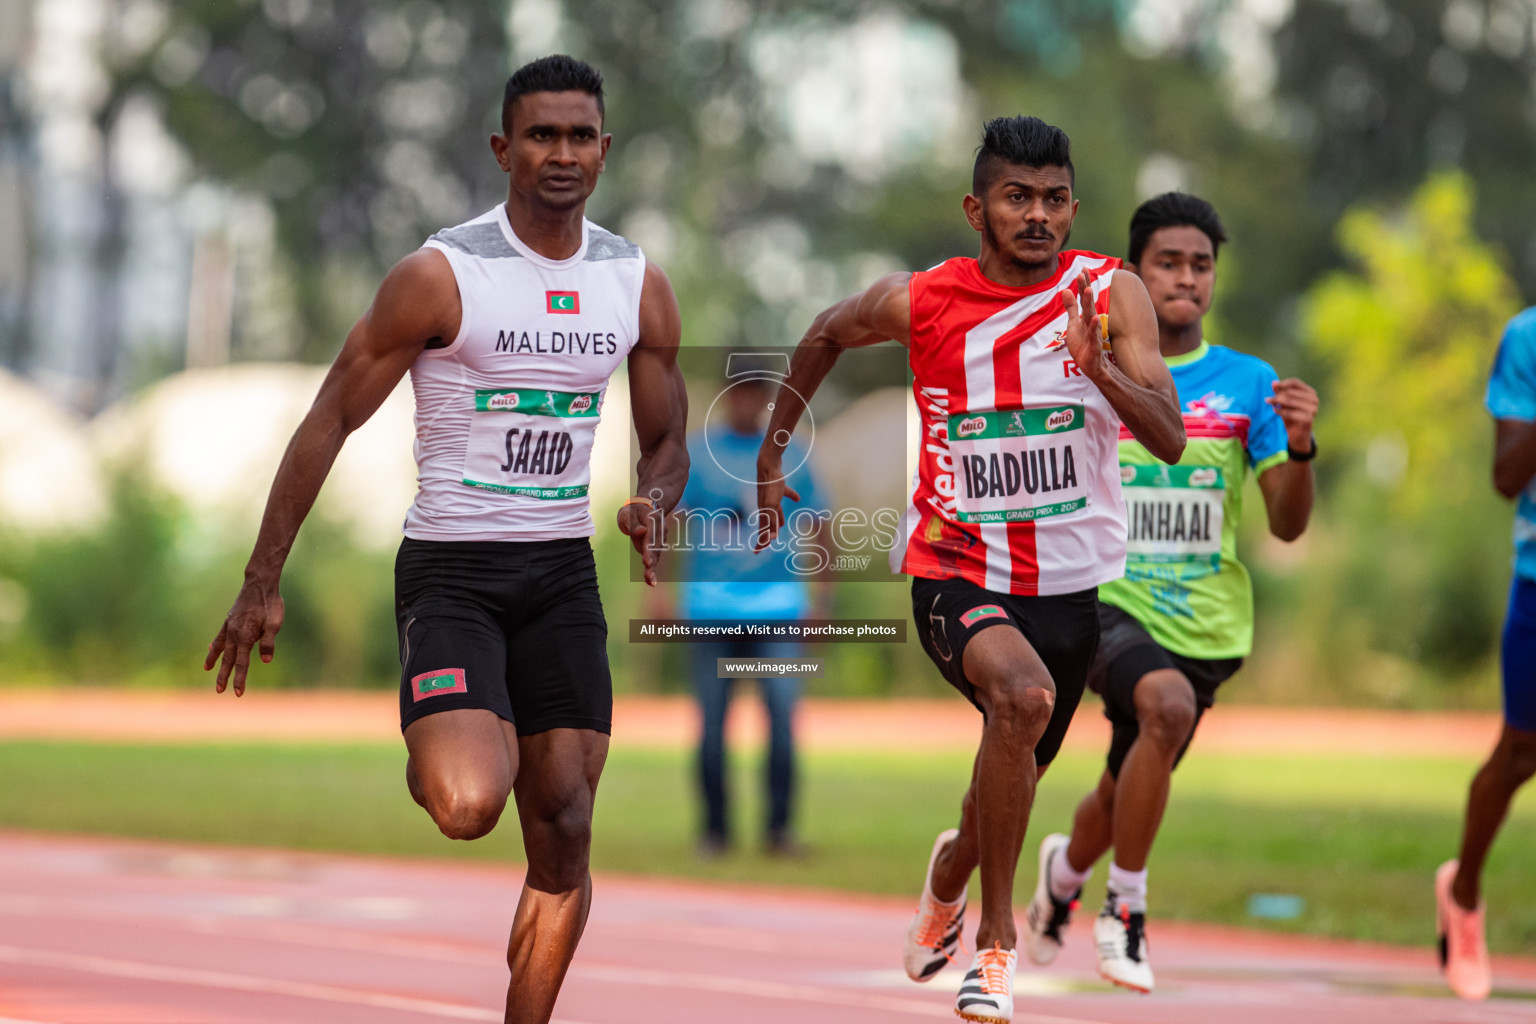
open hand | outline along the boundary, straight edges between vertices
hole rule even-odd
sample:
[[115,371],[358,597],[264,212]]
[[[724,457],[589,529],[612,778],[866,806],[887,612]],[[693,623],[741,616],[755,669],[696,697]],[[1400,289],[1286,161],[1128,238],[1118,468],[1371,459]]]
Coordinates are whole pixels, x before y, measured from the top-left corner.
[[782,500],[786,497],[798,503],[800,499],[798,492],[787,485],[780,463],[769,464],[760,461],[758,465],[758,483],[757,487],[759,511],[757,516],[758,530],[753,546],[754,552],[762,551],[776,539],[784,523]]
[[1068,324],[1063,336],[1069,352],[1085,376],[1091,379],[1096,376],[1105,358],[1104,346],[1105,336],[1103,318],[1096,314],[1090,276],[1086,270],[1077,279],[1077,295],[1068,290],[1062,291],[1062,299],[1068,318]]
[[618,526],[622,532],[629,536],[636,551],[641,557],[645,583],[654,588],[657,584],[656,568],[659,562],[660,546],[664,536],[664,518],[660,510],[642,501],[631,501],[621,506],[617,515]]
[[232,679],[235,696],[243,696],[252,646],[257,647],[263,663],[270,663],[275,653],[275,639],[284,619],[284,604],[276,585],[247,580],[208,650],[204,665],[205,671],[212,670],[216,662],[219,666],[216,682],[216,693],[223,693]]

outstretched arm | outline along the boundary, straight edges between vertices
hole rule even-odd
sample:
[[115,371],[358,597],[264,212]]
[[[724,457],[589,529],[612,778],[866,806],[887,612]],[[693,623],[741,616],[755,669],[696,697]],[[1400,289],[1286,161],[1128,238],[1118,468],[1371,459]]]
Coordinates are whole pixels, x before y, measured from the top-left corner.
[[1063,297],[1069,319],[1065,338],[1069,351],[1085,375],[1101,391],[1126,427],[1155,457],[1170,465],[1178,462],[1185,446],[1186,438],[1174,383],[1160,352],[1155,311],[1140,279],[1126,270],[1114,270],[1108,320],[1113,361],[1104,356],[1099,318],[1094,314],[1089,278],[1086,272],[1078,279],[1078,296],[1066,293]]
[[656,568],[666,515],[678,504],[688,479],[689,459],[686,443],[687,397],[684,379],[676,360],[681,328],[678,305],[670,281],[658,265],[647,263],[640,307],[640,336],[628,359],[632,413],[641,452],[637,465],[638,494],[654,505],[629,501],[618,510],[618,525],[641,555],[646,584],[656,586]]
[[278,587],[282,570],[299,528],[311,508],[347,436],[370,418],[430,341],[450,342],[458,334],[461,310],[456,281],[444,255],[424,248],[403,259],[386,275],[369,310],[355,323],[312,405],[288,445],[273,482],[243,584],[205,659],[205,671],[219,665],[215,692],[222,692],[232,680],[236,696],[243,695],[252,647],[257,647],[263,662],[271,662],[284,611]]
[[[1284,541],[1292,541],[1299,537],[1307,527],[1314,500],[1314,479],[1311,461],[1290,460],[1271,467],[1257,477],[1265,502],[1271,534]],[[1311,450],[1313,442],[1312,428],[1318,408],[1318,396],[1314,389],[1297,378],[1290,378],[1273,383],[1274,396],[1265,400],[1277,410],[1286,428],[1288,449],[1303,453]]]
[[910,272],[888,274],[864,291],[834,304],[817,316],[791,356],[790,374],[780,386],[758,459],[758,500],[762,530],[755,545],[759,550],[775,538],[783,524],[782,501],[786,495],[797,502],[800,496],[785,484],[781,458],[808,403],[844,349],[867,346],[892,339],[908,346],[911,328],[909,288]]

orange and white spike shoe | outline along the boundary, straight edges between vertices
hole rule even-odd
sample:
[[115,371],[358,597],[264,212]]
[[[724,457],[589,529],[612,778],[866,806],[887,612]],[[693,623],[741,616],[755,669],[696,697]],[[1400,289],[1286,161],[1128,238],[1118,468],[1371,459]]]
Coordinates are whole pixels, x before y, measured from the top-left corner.
[[963,1019],[988,1024],[1011,1024],[1013,1009],[1012,984],[1017,961],[1016,949],[1003,950],[998,944],[991,949],[978,951],[957,995],[955,1013]]
[[906,932],[903,950],[903,962],[907,974],[913,981],[926,982],[936,975],[961,949],[966,898],[963,892],[957,903],[940,903],[932,894],[931,882],[934,865],[940,851],[959,834],[956,828],[939,833],[933,846],[917,910]]
[[1459,866],[1458,860],[1453,859],[1441,865],[1435,875],[1436,915],[1440,963],[1448,984],[1455,994],[1464,1000],[1479,1001],[1486,999],[1491,992],[1491,968],[1485,940],[1485,908],[1481,905],[1474,911],[1465,910],[1453,898],[1451,891]]

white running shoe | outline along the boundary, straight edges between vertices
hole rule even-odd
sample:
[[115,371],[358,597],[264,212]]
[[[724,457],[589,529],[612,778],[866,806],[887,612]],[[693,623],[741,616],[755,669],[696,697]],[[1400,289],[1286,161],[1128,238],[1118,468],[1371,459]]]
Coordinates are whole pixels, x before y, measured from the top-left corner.
[[998,945],[992,949],[978,951],[957,995],[955,1013],[963,1019],[988,1024],[1011,1024],[1013,1009],[1012,984],[1017,958],[1016,950],[1004,950]]
[[960,833],[955,828],[939,833],[933,846],[917,910],[906,932],[903,950],[903,961],[906,972],[913,981],[927,982],[954,957],[961,947],[966,899],[964,893],[956,904],[944,904],[934,898],[931,888],[932,872],[939,852]]
[[1054,857],[1062,856],[1070,840],[1069,836],[1057,833],[1045,837],[1040,845],[1036,888],[1026,911],[1025,947],[1031,961],[1038,965],[1048,965],[1055,959],[1062,946],[1064,933],[1079,902],[1081,895],[1081,887],[1065,902],[1055,897],[1050,884],[1050,866]]
[[1145,932],[1145,914],[1119,907],[1112,892],[1094,923],[1094,933],[1101,976],[1117,985],[1143,993],[1150,993],[1154,987],[1153,973],[1150,967]]

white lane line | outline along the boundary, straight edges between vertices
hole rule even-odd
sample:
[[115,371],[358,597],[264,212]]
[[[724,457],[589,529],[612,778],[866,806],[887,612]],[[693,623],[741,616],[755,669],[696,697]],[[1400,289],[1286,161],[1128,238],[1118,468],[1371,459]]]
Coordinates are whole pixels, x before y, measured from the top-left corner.
[[[720,993],[733,995],[883,1010],[888,1012],[927,1016],[952,1017],[952,1010],[948,1003],[874,995],[866,992],[725,976],[624,967],[619,965],[584,963],[578,958],[568,973],[580,979],[632,986],[637,985]],[[1092,1018],[1062,1017],[1031,1013],[1029,1020],[1038,1024],[1109,1024]]]
[[13,1018],[0,1018],[0,1024],[46,1024],[46,1022],[24,1020]]
[[173,966],[126,961],[87,955],[0,945],[0,961],[15,965],[50,968],[146,981],[154,981],[368,1006],[460,1020],[501,1022],[504,1014],[479,1007],[316,984]]

